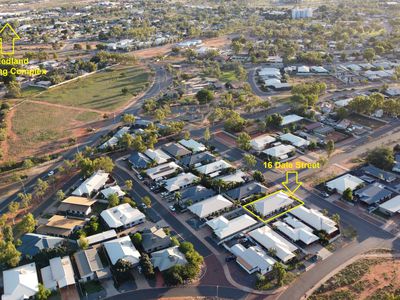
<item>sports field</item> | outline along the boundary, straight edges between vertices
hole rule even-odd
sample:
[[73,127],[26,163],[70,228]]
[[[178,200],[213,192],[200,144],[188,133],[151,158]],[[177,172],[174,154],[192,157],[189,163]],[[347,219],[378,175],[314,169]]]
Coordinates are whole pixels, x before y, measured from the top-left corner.
[[[132,97],[137,95],[147,87],[149,83],[149,73],[141,67],[133,66],[121,66],[112,69],[108,69],[63,85],[54,88],[34,96],[32,100],[42,101],[61,105],[86,108],[107,112],[115,110],[126,104]],[[124,94],[124,89],[128,90]]]

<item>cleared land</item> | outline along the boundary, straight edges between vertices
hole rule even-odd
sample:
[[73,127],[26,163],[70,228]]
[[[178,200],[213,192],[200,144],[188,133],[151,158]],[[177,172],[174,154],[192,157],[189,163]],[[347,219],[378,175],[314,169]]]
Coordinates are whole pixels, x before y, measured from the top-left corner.
[[[115,110],[126,104],[133,96],[137,95],[147,87],[149,83],[149,73],[140,67],[120,67],[106,70],[74,81],[41,93],[33,97],[32,100],[42,101],[62,105],[69,106],[92,109],[107,112]],[[128,89],[127,93],[122,92],[123,89]]]
[[[84,123],[97,120],[101,117],[99,114],[85,111],[81,112],[71,109],[60,108],[46,105],[39,105],[35,103],[26,102],[16,107],[12,118],[11,129],[8,133],[8,156],[11,158],[18,158],[22,156],[39,154],[48,151],[57,150],[69,137],[76,136]],[[47,146],[49,142],[60,141],[60,143],[56,143],[51,146]]]
[[339,299],[354,300],[364,299],[373,300],[395,299],[388,297],[400,294],[400,259],[378,258],[364,258],[353,263],[331,278],[316,291],[309,299],[314,300]]

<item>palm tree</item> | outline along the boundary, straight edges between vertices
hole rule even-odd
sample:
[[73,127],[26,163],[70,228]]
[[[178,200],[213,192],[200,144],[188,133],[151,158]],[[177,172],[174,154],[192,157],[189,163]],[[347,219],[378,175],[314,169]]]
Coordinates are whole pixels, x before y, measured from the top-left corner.
[[175,192],[174,197],[175,202],[179,205],[180,205],[180,201],[182,198],[182,196],[180,192]]

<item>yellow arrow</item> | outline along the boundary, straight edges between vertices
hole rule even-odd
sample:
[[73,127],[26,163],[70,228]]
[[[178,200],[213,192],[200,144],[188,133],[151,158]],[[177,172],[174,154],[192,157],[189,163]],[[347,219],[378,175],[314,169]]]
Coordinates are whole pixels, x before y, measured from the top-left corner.
[[[15,46],[15,41],[20,39],[19,35],[16,32],[9,23],[6,23],[0,31],[0,40],[0,54],[5,55],[12,55],[14,54]],[[3,46],[3,36],[7,36],[8,34],[11,38],[12,36],[11,52],[5,52]]]
[[[294,194],[303,183],[301,182],[299,182],[298,175],[298,171],[287,171],[286,174],[286,181],[282,182],[282,185],[287,189],[290,194]],[[295,176],[295,180],[296,186],[292,191],[288,185],[289,183],[289,174],[291,174]]]

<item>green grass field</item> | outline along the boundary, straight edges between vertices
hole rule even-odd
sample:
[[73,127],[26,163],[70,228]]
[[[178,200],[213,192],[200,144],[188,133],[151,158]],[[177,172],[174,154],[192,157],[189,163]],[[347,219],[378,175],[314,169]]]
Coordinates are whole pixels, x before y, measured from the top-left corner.
[[[124,105],[134,96],[138,94],[148,86],[149,73],[140,67],[124,66],[106,70],[75,81],[52,89],[33,97],[32,99],[52,103],[63,105],[101,110],[106,112],[114,110]],[[123,95],[122,91],[124,88],[128,89],[128,93]]]
[[238,79],[234,71],[226,71],[221,73],[220,80],[224,82],[237,81]]

